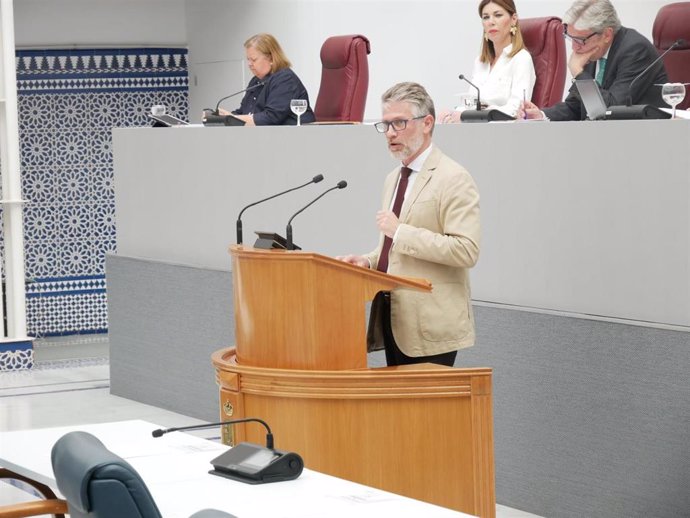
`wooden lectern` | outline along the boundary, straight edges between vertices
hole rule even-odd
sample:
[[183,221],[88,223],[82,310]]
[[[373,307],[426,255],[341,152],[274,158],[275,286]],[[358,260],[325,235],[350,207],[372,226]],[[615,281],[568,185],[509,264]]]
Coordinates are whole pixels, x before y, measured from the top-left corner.
[[[212,357],[220,387],[220,420],[244,417],[260,417],[272,426],[277,448],[299,452],[308,468],[481,517],[495,517],[491,368],[457,369],[429,364],[371,369],[366,368],[366,304],[380,290],[407,289],[431,290],[426,281],[403,278],[347,264],[318,254],[233,246],[230,250],[233,260],[234,299],[236,323],[236,348],[219,350]],[[229,444],[245,441],[263,443],[266,431],[250,424],[223,428],[223,441]]]

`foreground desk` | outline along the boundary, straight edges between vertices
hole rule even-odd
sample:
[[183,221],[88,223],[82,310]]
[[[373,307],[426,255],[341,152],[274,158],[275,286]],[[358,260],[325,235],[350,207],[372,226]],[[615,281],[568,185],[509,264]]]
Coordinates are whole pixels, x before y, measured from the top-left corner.
[[[0,433],[0,465],[18,473],[57,489],[50,462],[50,452],[56,440],[69,431],[82,430],[97,436],[110,450],[124,458],[139,472],[149,489],[164,518],[185,518],[202,508],[214,508],[234,514],[240,518],[277,516],[306,518],[329,517],[400,517],[461,518],[467,515],[336,478],[306,469],[297,480],[279,483],[253,486],[209,475],[210,460],[226,450],[225,446],[183,433],[170,433],[158,439],[151,438],[151,432],[159,426],[143,421],[125,421],[103,424],[65,427]],[[278,447],[282,447],[280,437],[276,437]]]
[[[491,517],[495,512],[491,369],[455,369],[429,364],[366,370],[366,351],[364,305],[380,290],[405,289],[430,290],[427,283],[373,271],[312,253],[259,250],[234,245],[230,250],[232,256],[237,349],[218,351],[212,356],[220,388],[220,418],[260,417],[268,421],[284,448],[300,453],[309,467],[343,478],[476,515]],[[243,440],[260,441],[262,433],[256,426],[236,426],[237,434],[224,438],[230,445]]]

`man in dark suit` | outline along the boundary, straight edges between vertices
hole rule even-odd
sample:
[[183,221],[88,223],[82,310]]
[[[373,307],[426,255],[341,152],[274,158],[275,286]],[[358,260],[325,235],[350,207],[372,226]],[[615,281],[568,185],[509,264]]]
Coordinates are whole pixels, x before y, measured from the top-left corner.
[[[596,79],[599,84],[603,99],[607,106],[628,104],[629,97],[632,104],[649,104],[660,107],[665,106],[661,98],[660,84],[669,81],[661,60],[636,81],[631,90],[631,83],[658,57],[658,53],[650,41],[633,29],[622,27],[615,9],[609,0],[576,0],[564,16],[564,36],[571,41],[572,51],[568,64],[572,79]],[[541,111],[536,105],[527,101],[518,116],[533,119],[547,118],[556,121],[585,120],[586,112],[574,83],[565,100]]]
[[381,209],[375,217],[381,235],[377,249],[366,255],[347,255],[338,258],[352,264],[398,275],[430,280],[433,286],[431,294],[404,289],[379,294],[373,302],[368,335],[369,350],[385,349],[387,365],[400,365],[426,362],[453,366],[458,350],[474,345],[475,333],[470,294],[469,269],[475,265],[479,255],[480,241],[479,194],[470,173],[432,143],[435,115],[434,105],[427,91],[420,84],[407,82],[394,85],[382,95],[382,120],[375,125],[376,130],[385,135],[389,152],[401,164],[388,174],[384,183]]

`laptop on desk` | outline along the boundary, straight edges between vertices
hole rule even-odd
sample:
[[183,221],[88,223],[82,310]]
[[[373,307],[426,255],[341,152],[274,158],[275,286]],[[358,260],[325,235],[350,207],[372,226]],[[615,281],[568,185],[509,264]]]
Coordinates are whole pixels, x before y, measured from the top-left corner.
[[623,120],[646,119],[669,119],[671,115],[652,105],[620,105],[607,107],[603,99],[598,83],[593,79],[587,79],[583,80],[576,80],[575,83],[581,99],[586,111],[588,120]]
[[584,79],[580,80],[575,80],[576,87],[586,111],[588,120],[602,120],[606,119],[607,111],[607,107],[599,89],[599,86],[594,79]]

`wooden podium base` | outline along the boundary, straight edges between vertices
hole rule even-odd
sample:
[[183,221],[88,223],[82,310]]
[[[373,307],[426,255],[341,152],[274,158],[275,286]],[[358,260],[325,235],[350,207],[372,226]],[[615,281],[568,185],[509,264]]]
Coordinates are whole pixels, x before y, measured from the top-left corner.
[[[428,364],[387,368],[332,371],[276,369],[238,365],[234,349],[224,349],[213,354],[212,358],[220,387],[220,419],[256,417],[266,420],[273,429],[277,449],[299,452],[308,468],[360,483],[478,516],[493,517],[495,513],[491,369],[457,369]],[[247,441],[263,444],[266,432],[258,426],[241,425],[225,428],[223,440],[228,444]]]

